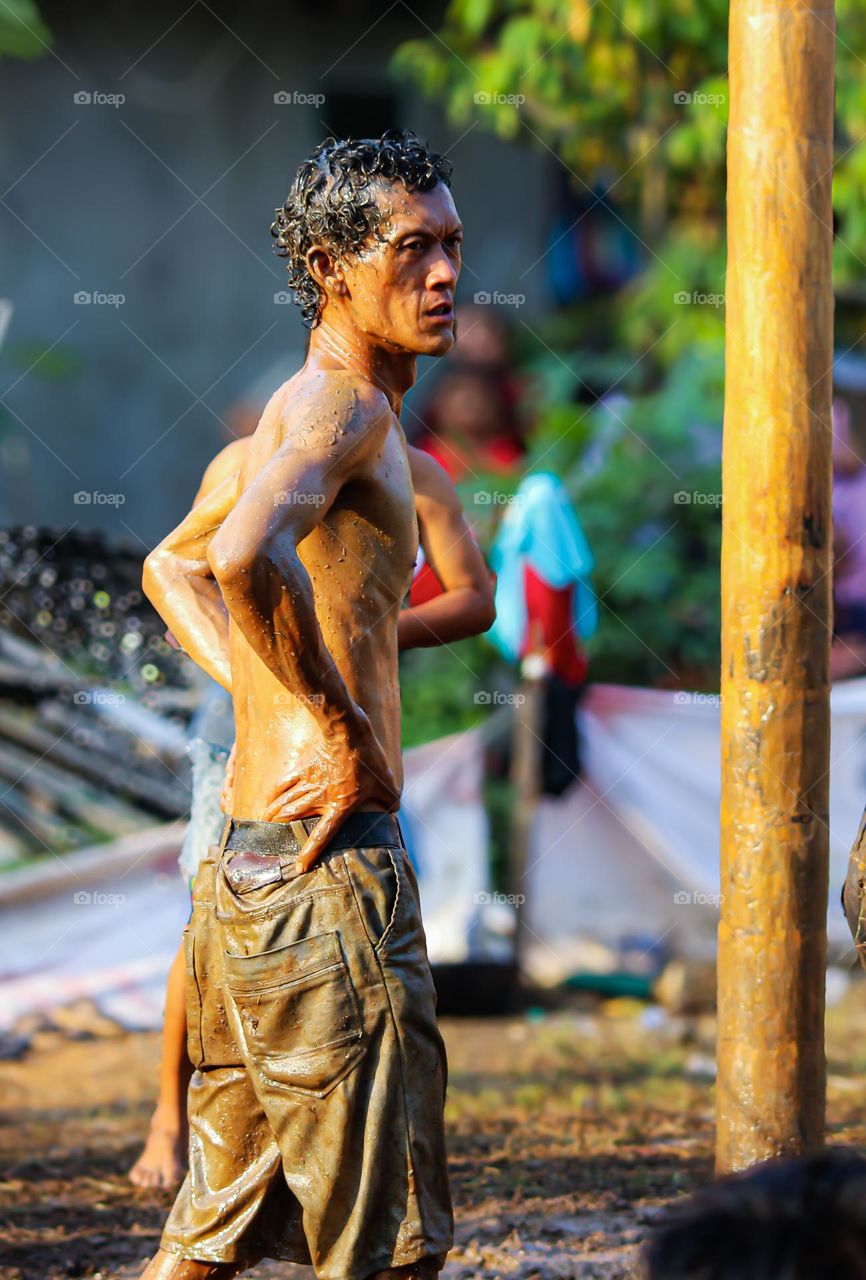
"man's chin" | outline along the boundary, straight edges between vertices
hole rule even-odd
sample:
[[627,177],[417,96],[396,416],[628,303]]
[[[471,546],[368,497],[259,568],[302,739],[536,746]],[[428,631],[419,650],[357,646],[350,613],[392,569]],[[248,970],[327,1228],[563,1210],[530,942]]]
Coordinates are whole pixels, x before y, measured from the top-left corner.
[[453,326],[436,333],[429,333],[419,336],[417,350],[417,354],[428,356],[441,356],[446,354],[453,348],[456,338]]

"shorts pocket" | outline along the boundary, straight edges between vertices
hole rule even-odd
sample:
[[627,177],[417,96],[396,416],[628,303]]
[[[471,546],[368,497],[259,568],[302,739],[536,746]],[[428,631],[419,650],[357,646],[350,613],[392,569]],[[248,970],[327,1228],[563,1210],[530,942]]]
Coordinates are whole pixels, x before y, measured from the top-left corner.
[[343,855],[361,923],[374,951],[378,954],[386,943],[395,926],[404,889],[399,858],[389,846],[354,848]]
[[239,1014],[249,1054],[267,1082],[278,1088],[323,1097],[347,1076],[363,1055],[363,1028],[355,991],[340,946],[339,934],[334,931],[311,936],[260,954],[241,956],[224,954],[226,984]]

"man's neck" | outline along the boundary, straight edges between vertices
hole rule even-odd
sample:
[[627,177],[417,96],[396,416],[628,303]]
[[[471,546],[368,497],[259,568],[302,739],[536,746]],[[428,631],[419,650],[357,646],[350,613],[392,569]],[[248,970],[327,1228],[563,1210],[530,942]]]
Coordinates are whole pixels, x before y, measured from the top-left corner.
[[412,353],[389,348],[380,341],[356,330],[348,331],[335,324],[324,321],[311,332],[307,363],[335,363],[339,366],[352,370],[381,390],[387,397],[395,414],[399,415],[404,395],[415,382],[417,357]]

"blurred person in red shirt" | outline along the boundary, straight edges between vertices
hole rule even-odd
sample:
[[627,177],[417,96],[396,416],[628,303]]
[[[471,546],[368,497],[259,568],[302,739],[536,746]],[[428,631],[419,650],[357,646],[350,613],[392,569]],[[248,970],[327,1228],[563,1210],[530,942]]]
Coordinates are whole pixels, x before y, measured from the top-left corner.
[[457,308],[457,343],[422,415],[424,429],[416,444],[441,463],[456,483],[483,473],[509,475],[518,471],[527,450],[518,408],[522,397],[521,382],[514,372],[507,327],[500,312],[490,305],[474,304]]

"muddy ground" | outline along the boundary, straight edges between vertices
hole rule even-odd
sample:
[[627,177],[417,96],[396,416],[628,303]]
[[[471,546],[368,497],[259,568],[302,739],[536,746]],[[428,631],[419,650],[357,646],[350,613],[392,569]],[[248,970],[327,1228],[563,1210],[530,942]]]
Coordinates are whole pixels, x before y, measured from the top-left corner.
[[[447,1280],[502,1277],[511,1280],[560,1280],[640,1276],[639,1246],[666,1205],[711,1177],[713,1129],[712,1018],[674,1019],[633,1002],[610,1002],[603,1006],[493,1020],[443,1022],[451,1066],[448,1112],[452,1180],[457,1214],[457,1242],[445,1273]],[[105,1036],[77,1041],[45,1031],[34,1049],[18,1061],[0,1063],[0,1276],[5,1280],[57,1280],[68,1277],[132,1280],[155,1247],[170,1199],[161,1193],[134,1191],[125,1176],[143,1141],[155,1086],[158,1043],[155,1034]],[[858,981],[828,1019],[830,1140],[866,1146],[866,984]],[[309,1272],[270,1262],[248,1273],[259,1280],[308,1276]]]

